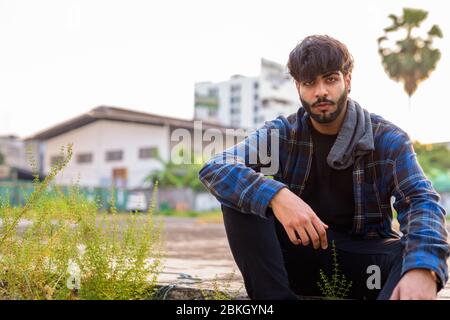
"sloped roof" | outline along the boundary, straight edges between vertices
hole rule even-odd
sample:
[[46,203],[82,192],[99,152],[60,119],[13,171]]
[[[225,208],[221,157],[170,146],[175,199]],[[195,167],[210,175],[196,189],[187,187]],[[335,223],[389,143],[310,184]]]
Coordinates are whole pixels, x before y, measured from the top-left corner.
[[[178,128],[194,129],[194,120],[186,120],[163,116],[127,109],[108,106],[99,106],[86,113],[63,122],[39,132],[25,139],[26,141],[35,140],[46,140],[86,125],[99,120],[105,120],[146,124],[160,126],[170,126]],[[209,129],[218,129],[224,132],[228,127],[206,121],[202,121],[202,127],[204,130]]]

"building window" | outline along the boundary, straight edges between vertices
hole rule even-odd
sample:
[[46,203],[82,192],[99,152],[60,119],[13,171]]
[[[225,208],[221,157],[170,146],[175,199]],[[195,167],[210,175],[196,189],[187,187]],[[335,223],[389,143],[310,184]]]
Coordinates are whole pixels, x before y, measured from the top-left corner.
[[61,164],[63,162],[64,158],[64,157],[59,155],[57,156],[52,156],[50,159],[50,164],[52,167],[56,165]]
[[211,97],[217,97],[218,95],[218,89],[216,88],[209,88],[208,91],[208,96]]
[[235,127],[239,127],[240,125],[240,121],[236,119],[232,119],[231,122],[231,126]]
[[259,88],[259,84],[260,83],[256,82],[254,84],[254,89],[258,89]]
[[258,94],[254,94],[254,99],[256,102],[259,98],[259,95]]
[[231,86],[231,90],[232,94],[234,92],[240,92],[241,90],[241,86],[239,85],[233,85]]
[[77,155],[76,162],[80,164],[89,163],[91,163],[93,160],[93,154],[91,153],[81,153]]
[[117,150],[113,151],[110,151],[106,152],[106,161],[119,161],[123,159],[123,151],[121,150]]
[[208,116],[212,118],[217,117],[217,110],[214,110],[210,108],[208,111]]
[[231,108],[230,110],[230,114],[240,114],[240,109],[236,108]]
[[149,147],[145,148],[140,148],[139,151],[139,159],[149,159],[156,158],[158,151],[157,147]]
[[230,102],[231,104],[240,103],[241,101],[241,97],[239,96],[231,96],[230,98]]

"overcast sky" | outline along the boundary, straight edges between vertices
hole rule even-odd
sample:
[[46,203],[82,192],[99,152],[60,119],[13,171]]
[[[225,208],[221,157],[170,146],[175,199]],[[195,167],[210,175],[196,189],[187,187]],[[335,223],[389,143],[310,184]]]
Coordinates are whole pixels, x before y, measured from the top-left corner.
[[[232,74],[257,75],[261,56],[285,64],[290,51],[301,39],[311,34],[329,34],[345,43],[355,58],[351,97],[371,112],[379,114],[402,127],[414,138],[427,142],[450,141],[450,101],[448,97],[450,62],[450,21],[444,0],[410,1],[392,0],[354,1],[320,1],[170,0],[160,1],[42,0],[38,1],[0,0],[0,134],[15,134],[24,137],[85,112],[99,105],[107,105],[135,109],[157,114],[186,118],[193,117],[194,82],[227,80]],[[435,23],[440,26],[445,38],[434,43],[441,50],[442,56],[437,68],[428,80],[422,83],[412,99],[412,113],[408,112],[408,99],[401,86],[388,78],[381,65],[376,40],[390,21],[387,16],[392,13],[400,15],[404,6],[428,10],[430,15],[423,25],[425,32]]]

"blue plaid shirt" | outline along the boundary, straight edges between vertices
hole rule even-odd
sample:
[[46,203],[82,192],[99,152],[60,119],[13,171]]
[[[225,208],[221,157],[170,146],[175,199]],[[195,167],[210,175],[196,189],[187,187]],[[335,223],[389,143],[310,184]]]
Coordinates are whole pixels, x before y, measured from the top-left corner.
[[[445,211],[439,203],[439,196],[433,188],[417,161],[413,146],[407,134],[395,125],[375,114],[371,114],[375,150],[367,155],[356,157],[354,165],[353,174],[355,205],[354,220],[352,234],[366,238],[381,237],[400,237],[392,228],[393,215],[390,198],[395,197],[393,205],[397,212],[397,218],[400,224],[401,238],[404,248],[403,274],[411,269],[423,268],[435,271],[442,285],[448,281],[447,259],[449,255],[449,248],[445,220]],[[243,141],[210,159],[199,172],[199,178],[206,188],[224,205],[248,214],[254,214],[266,218],[269,203],[279,190],[286,187],[301,197],[306,185],[312,162],[313,147],[308,120],[309,116],[302,106],[298,112],[287,117],[280,116],[247,136]],[[262,174],[261,169],[265,166],[259,161],[260,145],[264,146],[269,156],[273,153],[270,147],[274,136],[278,137],[278,169],[273,174],[273,179]]]

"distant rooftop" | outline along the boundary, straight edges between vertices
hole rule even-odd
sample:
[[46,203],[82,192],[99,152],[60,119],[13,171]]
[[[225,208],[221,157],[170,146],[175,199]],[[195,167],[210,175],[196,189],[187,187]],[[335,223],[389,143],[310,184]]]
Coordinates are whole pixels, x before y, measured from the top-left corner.
[[10,135],[0,135],[0,139],[16,140],[20,139],[19,138],[18,136],[13,134],[8,134]]
[[[35,140],[46,140],[65,133],[76,129],[99,120],[106,120],[123,122],[127,122],[160,126],[168,126],[180,128],[194,129],[194,120],[187,120],[164,116],[121,108],[109,106],[99,106],[88,112],[41,131],[25,139],[26,141]],[[223,131],[228,128],[232,128],[206,121],[202,121],[202,129],[210,129],[214,128]]]

